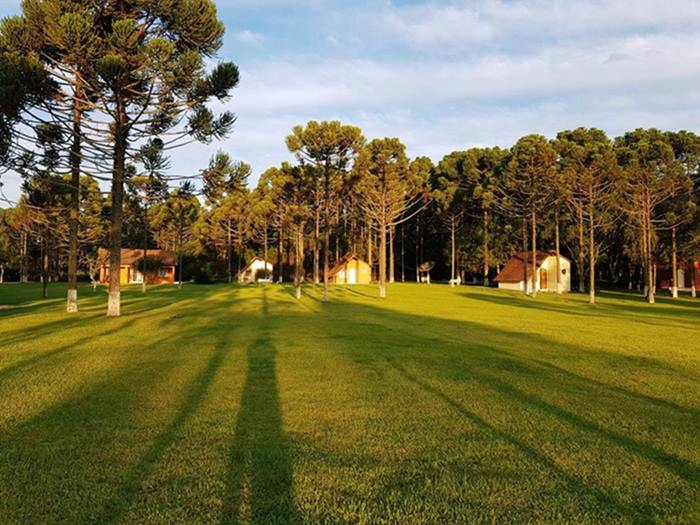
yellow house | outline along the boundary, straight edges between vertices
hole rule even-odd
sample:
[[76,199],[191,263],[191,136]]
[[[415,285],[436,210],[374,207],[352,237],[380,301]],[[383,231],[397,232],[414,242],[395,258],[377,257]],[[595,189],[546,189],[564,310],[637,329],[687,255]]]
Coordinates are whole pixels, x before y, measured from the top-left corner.
[[371,280],[371,268],[366,262],[354,256],[347,256],[329,271],[329,282],[336,284],[370,284]]

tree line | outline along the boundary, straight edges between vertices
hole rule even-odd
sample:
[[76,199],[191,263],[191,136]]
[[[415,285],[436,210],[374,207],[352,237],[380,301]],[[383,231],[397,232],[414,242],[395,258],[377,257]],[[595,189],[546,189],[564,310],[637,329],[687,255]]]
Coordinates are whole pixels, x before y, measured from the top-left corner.
[[[328,300],[329,268],[349,253],[363,258],[371,265],[381,298],[386,296],[386,282],[420,280],[420,267],[429,267],[453,285],[470,280],[488,286],[514,251],[528,254],[523,279],[532,281],[529,294],[536,295],[534,268],[539,247],[569,255],[576,263],[579,291],[588,293],[592,304],[601,278],[607,286],[643,290],[650,303],[655,300],[658,265],[663,264],[669,271],[671,295],[678,297],[678,264],[700,256],[700,220],[695,208],[699,196],[700,138],[693,133],[638,129],[611,140],[601,130],[581,128],[559,133],[552,141],[540,135],[523,136],[512,148],[474,148],[450,153],[436,164],[424,157],[409,159],[404,145],[396,138],[366,140],[359,128],[335,121],[311,122],[294,128],[285,141],[295,160],[264,171],[254,187],[250,187],[251,167],[219,151],[196,176],[201,182],[198,190],[190,179],[170,189],[165,174],[170,166],[158,142],[150,141],[126,171],[126,192],[123,207],[125,246],[161,247],[178,253],[180,278],[202,281],[235,281],[246,261],[255,253],[275,263],[275,281],[293,281],[298,298],[306,281],[323,286],[324,300]],[[60,191],[46,191],[45,183],[65,188],[65,180],[43,176],[27,177],[21,204],[4,212],[3,249],[5,264],[12,260],[26,279],[31,252],[43,282],[59,271],[68,251],[70,202]],[[109,236],[110,196],[103,196],[92,177],[82,178],[79,239],[84,266],[95,269],[95,251]]]

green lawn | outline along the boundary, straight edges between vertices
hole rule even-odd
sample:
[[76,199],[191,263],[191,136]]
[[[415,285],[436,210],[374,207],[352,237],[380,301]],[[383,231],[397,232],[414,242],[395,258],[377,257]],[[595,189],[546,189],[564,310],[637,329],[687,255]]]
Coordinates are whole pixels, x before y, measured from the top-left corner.
[[594,308],[581,296],[541,296],[535,301],[495,290],[393,284],[386,301],[377,300],[375,287],[335,288],[332,304],[323,305],[312,289],[297,303],[288,287],[187,286],[181,290],[159,286],[144,296],[136,287],[123,292],[123,318],[104,318],[105,290],[81,289],[81,313],[70,318],[63,311],[63,285],[53,285],[49,300],[37,300],[39,287],[0,284],[0,524],[173,524],[294,523],[695,524],[700,523],[700,301],[686,299],[649,306],[633,295],[605,294]]

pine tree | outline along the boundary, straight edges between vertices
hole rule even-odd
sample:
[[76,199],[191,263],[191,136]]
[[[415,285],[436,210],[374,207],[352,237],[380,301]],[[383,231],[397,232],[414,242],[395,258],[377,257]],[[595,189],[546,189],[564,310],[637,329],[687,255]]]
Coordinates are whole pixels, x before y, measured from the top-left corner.
[[323,222],[323,279],[324,283],[323,302],[329,302],[330,238],[334,223],[334,206],[343,187],[343,183],[354,158],[364,143],[364,138],[359,128],[342,124],[337,121],[327,121],[321,122],[311,121],[305,126],[295,126],[286,140],[288,148],[302,164],[310,164],[318,168],[312,172],[318,176],[318,186],[320,193],[320,200],[318,204],[319,222]]
[[428,184],[432,163],[423,158],[411,164],[406,155],[404,145],[396,138],[374,139],[361,149],[355,168],[358,178],[356,190],[361,199],[357,201],[379,232],[379,294],[381,298],[386,298],[387,262],[387,234],[390,229],[406,221],[420,211],[428,196]]

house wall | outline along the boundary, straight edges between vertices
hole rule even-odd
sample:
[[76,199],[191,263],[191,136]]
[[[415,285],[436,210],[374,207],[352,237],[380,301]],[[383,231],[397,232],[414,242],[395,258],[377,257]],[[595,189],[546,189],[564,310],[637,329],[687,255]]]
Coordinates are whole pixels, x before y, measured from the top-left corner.
[[250,265],[240,276],[240,282],[247,283],[251,283],[255,281],[256,273],[260,270],[266,269],[270,272],[273,272],[274,268],[272,263],[256,259]]
[[[129,284],[131,276],[131,271],[129,266],[120,266],[120,284]],[[103,265],[100,269],[100,283],[105,284],[109,282],[109,265]]]
[[[540,268],[546,270],[547,274],[547,290],[541,290],[540,285],[540,281],[538,278],[537,287],[538,291],[557,292],[556,282],[557,284],[556,265],[556,256],[551,256],[546,259]],[[566,293],[571,291],[571,263],[567,258],[560,257],[561,285],[562,292]]]
[[[162,267],[163,275],[161,275],[161,271],[147,274],[147,284],[174,284],[175,280],[175,266]],[[120,284],[138,284],[142,282],[141,278],[141,274],[134,266],[121,266],[120,271]],[[108,283],[109,277],[109,266],[105,265],[100,268],[100,275],[99,279],[100,283],[104,284]]]
[[[536,291],[551,292],[556,293],[556,256],[546,258],[538,269],[536,281]],[[560,260],[560,271],[562,271],[561,282],[561,286],[562,292],[566,293],[571,291],[571,264],[569,260],[562,257]],[[524,291],[525,285],[523,281],[517,282],[499,282],[499,289],[514,291]],[[541,270],[547,272],[547,288],[542,290],[540,275]],[[532,293],[532,285],[531,280],[527,281],[527,293]]]
[[[371,270],[368,264],[363,261],[352,259],[339,269],[330,279],[333,284],[371,284]],[[353,268],[355,271],[355,280],[350,283],[350,275]]]

